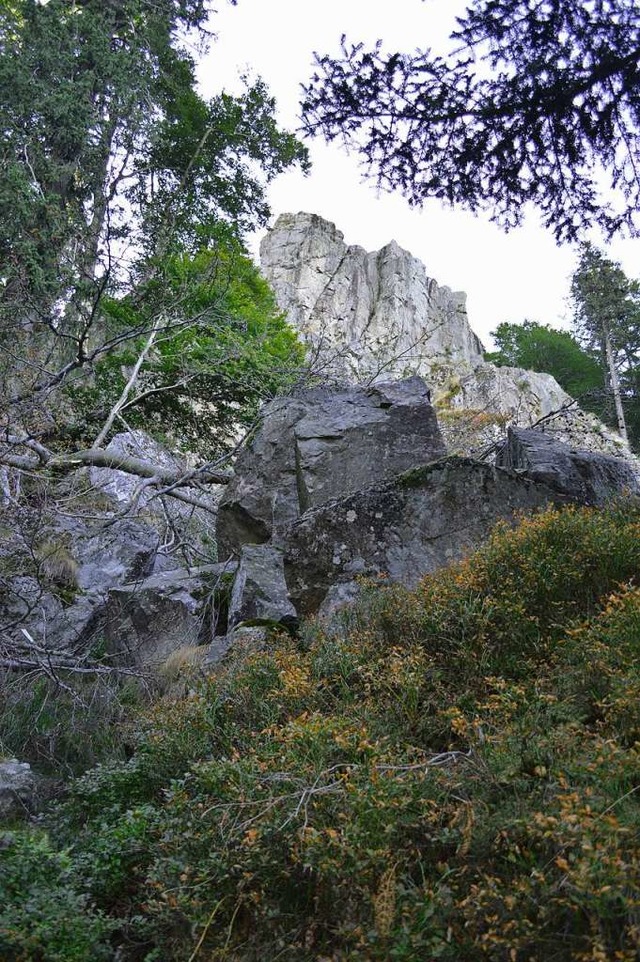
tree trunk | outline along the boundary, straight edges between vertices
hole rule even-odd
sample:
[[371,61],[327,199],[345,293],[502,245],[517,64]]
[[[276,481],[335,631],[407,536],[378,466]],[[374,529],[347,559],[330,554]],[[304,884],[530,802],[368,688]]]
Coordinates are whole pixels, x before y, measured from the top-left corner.
[[618,375],[614,360],[609,327],[607,322],[603,320],[602,325],[603,338],[609,376],[609,379],[614,400],[617,423],[619,432],[624,441],[628,444],[628,437],[621,397],[620,387]]

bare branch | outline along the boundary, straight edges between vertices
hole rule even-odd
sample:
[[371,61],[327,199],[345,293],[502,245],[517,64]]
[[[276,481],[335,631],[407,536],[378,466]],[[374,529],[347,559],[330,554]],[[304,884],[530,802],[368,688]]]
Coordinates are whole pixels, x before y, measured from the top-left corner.
[[130,376],[118,400],[111,410],[103,426],[94,443],[94,448],[99,448],[104,442],[117,416],[126,404],[136,382],[143,364],[154,342],[161,324],[161,318],[159,315],[155,320],[151,331],[137,359]]

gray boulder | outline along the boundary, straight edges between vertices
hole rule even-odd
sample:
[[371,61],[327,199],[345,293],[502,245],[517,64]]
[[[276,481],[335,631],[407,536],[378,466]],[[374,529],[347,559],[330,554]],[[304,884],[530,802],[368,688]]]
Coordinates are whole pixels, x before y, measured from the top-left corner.
[[159,545],[159,533],[148,525],[126,518],[107,524],[53,513],[33,520],[17,517],[11,531],[11,565],[3,563],[5,547],[0,536],[0,563],[4,577],[0,589],[0,624],[9,640],[23,645],[27,634],[43,649],[71,655],[86,653],[100,637],[100,611],[110,589],[116,585],[145,578],[153,569]]
[[111,590],[104,605],[96,614],[96,624],[94,631],[102,636],[106,653],[118,664],[145,667],[161,664],[174,652],[181,648],[209,644],[221,627],[223,636],[226,629],[226,605],[236,565],[232,563],[210,565],[191,570],[179,569],[160,573],[135,583],[122,585]]
[[547,486],[580,504],[605,505],[613,496],[625,493],[640,494],[640,475],[636,466],[631,460],[583,450],[576,450],[539,430],[519,428],[510,428],[506,442],[497,455],[496,464]]
[[332,611],[344,600],[353,597],[353,582],[360,576],[382,576],[411,587],[425,574],[459,559],[482,543],[498,519],[512,520],[519,511],[531,512],[546,505],[568,503],[569,497],[550,485],[528,479],[484,463],[462,458],[447,458],[310,510],[290,528],[284,550],[285,575],[291,598],[300,616],[316,613],[325,602]]
[[[170,525],[181,534],[180,542],[188,564],[197,564],[200,557],[209,553],[209,547],[215,537],[215,510],[222,488],[213,484],[208,491],[185,489],[206,507],[197,507],[168,496],[158,497],[156,489],[142,486],[140,477],[110,468],[89,467],[78,472],[78,480],[87,479],[94,496],[101,495],[109,509],[115,512],[127,511],[134,504],[134,516],[163,535]],[[189,469],[188,462],[157,442],[143,430],[137,429],[114,435],[106,449],[108,453],[125,458],[133,457],[179,475]],[[181,566],[171,562],[170,556],[159,555],[158,564],[164,568]]]
[[233,628],[244,623],[265,623],[281,625],[289,629],[296,629],[298,620],[296,611],[288,596],[284,572],[282,551],[270,545],[248,545],[243,548],[229,608],[229,627]]
[[[200,601],[161,587],[162,573],[167,573],[166,586],[182,581],[186,569],[210,557],[215,538],[213,509],[217,497],[198,493],[207,510],[166,498],[154,498],[150,488],[141,488],[141,479],[114,469],[82,468],[48,486],[40,506],[5,504],[0,516],[0,627],[13,652],[25,652],[23,660],[51,656],[59,661],[101,654],[114,642],[117,653],[122,653],[113,637],[117,626],[128,622],[132,654],[137,650],[144,663],[158,655],[182,627],[190,637],[199,616]],[[147,460],[176,473],[186,466],[141,430],[115,436],[107,449],[114,455]],[[161,619],[157,629],[162,641],[143,656],[144,644],[154,632],[154,617]],[[153,575],[159,578],[157,586],[147,584],[142,593],[138,586]],[[136,602],[122,613],[134,583]],[[122,587],[124,593],[118,604],[109,592]],[[131,632],[133,623],[140,629],[134,642]],[[141,626],[148,625],[148,638]],[[34,654],[34,642],[41,654]],[[132,664],[140,663],[136,654]]]
[[220,558],[239,552],[243,544],[273,541],[279,544],[288,526],[309,509],[378,481],[390,478],[410,468],[445,456],[445,449],[430,400],[429,390],[421,378],[413,377],[403,381],[377,384],[371,387],[318,388],[304,391],[292,398],[279,399],[266,410],[262,426],[251,445],[240,455],[236,467],[236,476],[223,495],[220,504],[217,535]]
[[37,799],[37,780],[28,763],[20,761],[14,758],[0,760],[0,823],[13,821],[26,818],[35,811]]

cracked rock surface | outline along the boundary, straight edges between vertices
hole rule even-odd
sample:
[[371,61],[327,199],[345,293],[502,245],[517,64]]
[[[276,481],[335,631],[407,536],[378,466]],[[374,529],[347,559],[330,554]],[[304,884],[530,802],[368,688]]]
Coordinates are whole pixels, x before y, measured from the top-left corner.
[[549,504],[564,504],[570,499],[550,486],[471,459],[453,457],[444,459],[308,511],[289,531],[284,554],[285,574],[291,598],[300,616],[322,611],[325,601],[334,609],[336,585],[350,586],[358,576],[383,577],[413,588],[422,576],[461,558],[482,543],[498,519],[512,520],[520,511],[531,512]]
[[495,366],[484,359],[482,344],[469,325],[465,293],[452,291],[429,276],[423,263],[393,241],[374,253],[346,243],[336,226],[313,213],[282,214],[260,245],[261,267],[290,323],[310,346],[314,365],[324,378],[368,384],[377,381],[421,375],[429,385],[448,451],[475,457],[504,436],[506,425],[531,426],[554,412],[564,412],[549,425],[559,440],[575,446],[625,457],[629,453],[616,434],[592,416],[582,412],[551,375],[517,368]]
[[235,478],[225,491],[220,502],[217,534],[220,559],[239,553],[243,544],[279,543],[288,526],[308,509],[444,456],[445,448],[430,400],[429,390],[421,378],[413,377],[403,381],[375,384],[368,388],[355,386],[338,388],[326,387],[302,391],[295,397],[278,399],[266,410],[262,425],[251,444],[238,458]]

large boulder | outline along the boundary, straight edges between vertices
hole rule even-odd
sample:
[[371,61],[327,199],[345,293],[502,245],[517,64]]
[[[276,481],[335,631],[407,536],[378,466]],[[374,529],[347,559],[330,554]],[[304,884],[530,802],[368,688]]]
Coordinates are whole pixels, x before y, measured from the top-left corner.
[[181,648],[211,644],[217,635],[225,636],[226,630],[228,600],[237,565],[213,564],[190,570],[182,569],[158,573],[137,582],[118,586],[110,591],[107,600],[95,613],[94,633],[103,639],[104,650],[115,663],[129,666],[150,667],[160,665],[174,652]]
[[545,484],[562,494],[581,504],[605,505],[613,496],[624,494],[640,494],[640,476],[637,466],[630,460],[572,448],[542,431],[520,428],[510,428],[506,442],[497,454],[496,463],[531,479]]
[[369,387],[318,388],[302,391],[296,397],[279,399],[266,410],[262,426],[253,441],[238,459],[235,478],[221,498],[217,532],[219,557],[238,554],[243,544],[264,542],[271,539],[278,544],[290,524],[306,511],[337,497],[342,497],[374,482],[392,477],[417,465],[444,457],[445,449],[430,400],[429,390],[421,378],[413,377],[400,382],[382,383]]
[[512,520],[519,512],[532,512],[549,504],[565,504],[571,499],[551,485],[529,479],[485,463],[455,457],[442,460],[310,510],[290,527],[284,553],[285,573],[291,598],[300,616],[318,612],[325,601],[333,608],[337,600],[353,598],[353,582],[360,576],[381,576],[411,587],[425,574],[459,559],[482,543],[498,519]]

